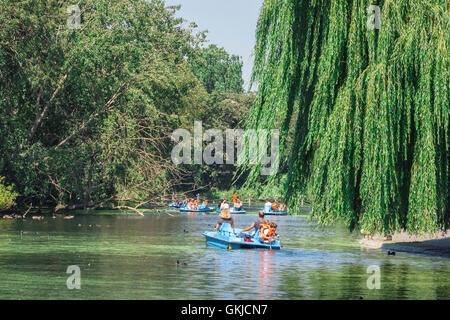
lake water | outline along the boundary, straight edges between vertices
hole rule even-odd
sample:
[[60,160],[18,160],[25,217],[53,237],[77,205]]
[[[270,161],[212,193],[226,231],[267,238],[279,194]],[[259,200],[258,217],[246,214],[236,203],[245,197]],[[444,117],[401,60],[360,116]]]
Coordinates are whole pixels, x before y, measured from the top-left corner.
[[[218,215],[182,215],[172,212],[172,216],[165,214],[149,214],[144,217],[96,215],[88,216],[77,216],[71,220],[47,218],[43,220],[0,220],[0,299],[348,299],[362,296],[366,299],[450,299],[450,258],[396,252],[396,256],[387,256],[385,251],[374,249],[362,249],[359,244],[360,234],[350,234],[343,226],[319,227],[305,216],[269,217],[277,223],[283,247],[280,251],[256,250],[226,250],[206,246],[202,232],[214,229]],[[69,265],[78,265],[81,271],[81,290],[68,290],[66,283],[69,276],[66,272]],[[367,271],[370,266],[378,266],[380,270],[380,289],[368,290],[367,281],[371,275]],[[241,229],[251,224],[257,216],[253,214],[236,216],[236,226]]]

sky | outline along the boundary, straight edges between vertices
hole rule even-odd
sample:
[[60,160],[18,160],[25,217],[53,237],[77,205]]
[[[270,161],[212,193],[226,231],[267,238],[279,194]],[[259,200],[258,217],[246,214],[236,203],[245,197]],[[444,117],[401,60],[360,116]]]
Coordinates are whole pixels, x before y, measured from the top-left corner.
[[210,44],[214,44],[224,48],[228,53],[241,56],[244,64],[243,69],[243,76],[245,83],[245,88],[247,91],[253,64],[253,50],[255,42],[255,34],[257,21],[263,0],[165,0],[167,5],[182,5],[176,16],[183,18],[189,22],[194,22],[199,26],[198,30],[208,30],[207,38]]

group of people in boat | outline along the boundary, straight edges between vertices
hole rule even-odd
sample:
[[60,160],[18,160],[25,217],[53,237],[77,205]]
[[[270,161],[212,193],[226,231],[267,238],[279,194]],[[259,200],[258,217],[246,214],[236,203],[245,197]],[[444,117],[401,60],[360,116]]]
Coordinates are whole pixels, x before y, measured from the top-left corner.
[[273,200],[267,199],[265,204],[264,207],[264,211],[267,212],[273,211],[274,212],[282,212],[287,211],[287,207],[285,203],[283,202],[278,202],[277,198]]
[[183,201],[179,201],[176,196],[174,196],[172,202],[173,205],[177,205],[183,207],[187,209],[193,210],[197,210],[207,208],[208,204],[208,202],[209,201],[205,200],[201,203],[197,200],[192,198],[188,198],[187,195]]
[[[240,232],[245,232],[254,229],[254,234],[259,230],[259,239],[264,242],[264,241],[268,241],[273,237],[277,236],[276,232],[277,224],[264,219],[264,212],[260,210],[257,220],[248,227],[244,229],[240,230]],[[217,233],[222,224],[226,223],[230,224],[233,231],[235,234],[234,220],[230,212],[228,203],[224,203],[221,208],[220,218],[217,223],[215,228],[215,232]]]
[[[185,197],[184,201],[179,201],[175,195],[173,198],[172,204],[176,205],[181,206],[187,209],[196,210],[207,208],[208,204],[208,200],[204,200],[200,205],[199,201],[192,198]],[[282,201],[280,202],[276,199],[270,200],[272,199],[267,199],[264,208],[264,212],[282,212],[287,211],[287,205]],[[243,206],[242,202],[237,196],[236,191],[233,196],[233,205],[234,211],[243,211]],[[226,203],[227,207],[228,206],[227,202],[224,198],[218,206],[219,209],[223,210]]]
[[183,204],[186,209],[191,210],[197,210],[204,209],[208,207],[208,202],[209,201],[205,200],[200,204],[200,203],[198,200],[190,199],[187,202],[183,201]]
[[[234,211],[242,211],[243,209],[243,205],[240,199],[238,197],[237,199],[237,194],[236,192],[233,196],[233,207]],[[224,198],[221,203],[218,206],[219,209],[222,210],[223,210],[225,205],[226,205],[229,207],[226,200]]]

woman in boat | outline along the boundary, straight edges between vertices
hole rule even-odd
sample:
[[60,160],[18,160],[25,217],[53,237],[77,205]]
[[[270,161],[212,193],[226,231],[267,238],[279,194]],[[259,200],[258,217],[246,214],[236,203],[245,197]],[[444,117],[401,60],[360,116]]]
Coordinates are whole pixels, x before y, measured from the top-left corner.
[[229,206],[228,205],[226,202],[226,199],[223,199],[220,205],[219,209],[222,210],[223,210],[225,205]]
[[220,218],[216,225],[215,232],[217,233],[220,227],[223,223],[228,223],[230,224],[234,234],[235,231],[234,226],[234,221],[230,213],[230,212],[228,204],[224,204],[223,208],[219,215],[220,217]]

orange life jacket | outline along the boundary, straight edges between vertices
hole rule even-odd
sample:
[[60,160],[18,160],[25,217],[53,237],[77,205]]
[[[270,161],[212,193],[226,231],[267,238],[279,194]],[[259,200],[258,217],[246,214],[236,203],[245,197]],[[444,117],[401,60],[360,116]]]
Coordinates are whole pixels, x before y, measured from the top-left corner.
[[272,237],[275,232],[275,229],[270,226],[271,225],[266,224],[262,224],[260,228],[260,238],[263,240],[268,240]]

